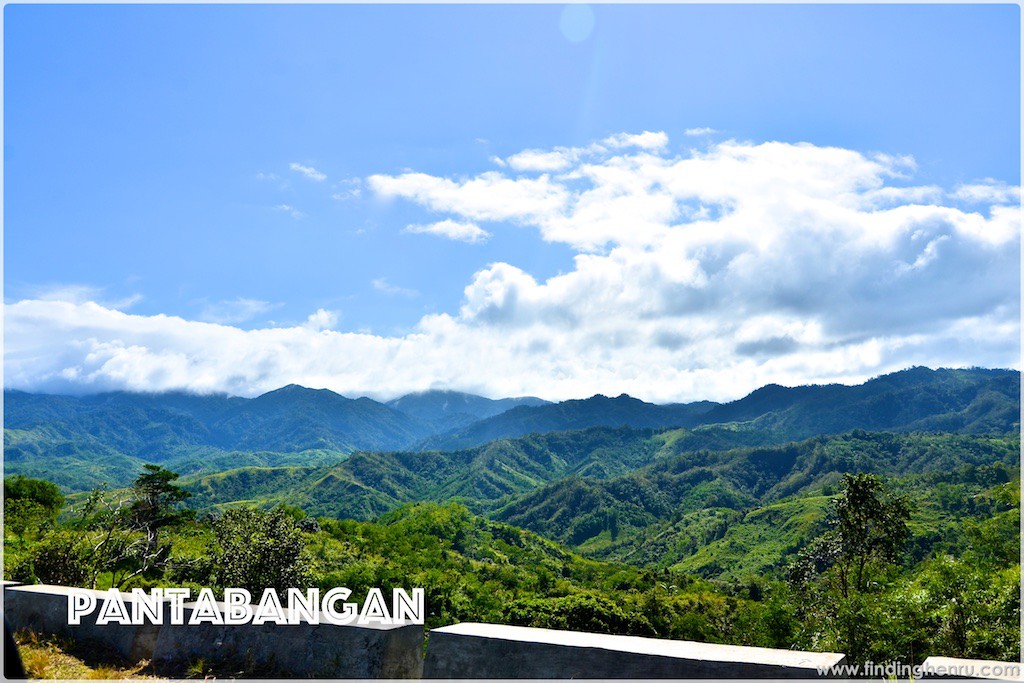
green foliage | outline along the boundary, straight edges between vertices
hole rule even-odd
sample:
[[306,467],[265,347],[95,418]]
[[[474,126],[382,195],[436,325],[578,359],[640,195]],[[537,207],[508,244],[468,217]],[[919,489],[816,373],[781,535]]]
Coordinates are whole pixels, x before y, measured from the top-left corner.
[[736,579],[754,574],[761,575],[767,574],[787,563],[794,555],[827,529],[826,519],[831,499],[824,496],[807,496],[756,508],[746,513],[709,517],[698,512],[692,513],[671,528],[681,543],[680,547],[665,553],[662,557],[677,570],[696,573],[709,578]]
[[508,624],[567,630],[641,636],[655,636],[655,630],[644,616],[636,613],[628,614],[620,606],[602,595],[590,593],[579,593],[566,596],[543,599],[534,598],[515,601],[508,608]]
[[177,509],[177,505],[190,497],[190,494],[173,483],[180,476],[158,465],[146,464],[143,471],[132,484],[131,488],[134,498],[126,511],[134,525],[151,535],[155,536],[160,528],[175,524],[189,516],[191,511]]
[[8,531],[20,537],[27,534],[36,535],[41,531],[54,523],[65,500],[56,485],[48,481],[16,475],[4,480],[4,523],[5,533]]
[[244,588],[257,597],[267,588],[272,588],[282,594],[290,587],[304,588],[310,579],[308,561],[304,551],[305,539],[296,522],[286,511],[279,509],[264,511],[250,507],[236,507],[228,510],[213,523],[217,544],[213,554],[212,582],[220,588],[229,587]]
[[36,582],[69,586],[81,586],[87,582],[92,572],[92,548],[80,535],[71,531],[60,529],[47,534],[26,559],[14,567],[10,573],[10,578],[17,581],[32,583]]
[[839,575],[843,598],[848,597],[851,590],[860,592],[866,589],[871,564],[890,564],[897,561],[908,535],[907,524],[910,513],[909,503],[902,497],[886,498],[884,487],[876,477],[866,474],[847,475],[843,479],[844,489],[835,502],[834,528],[823,537],[825,545],[830,546],[827,559],[833,561]]
[[[846,651],[855,660],[918,662],[929,654],[1013,659],[1019,656],[1019,438],[1014,430],[1019,373],[913,369],[854,387],[767,387],[734,404],[679,407],[659,413],[628,397],[514,409],[505,423],[535,431],[591,424],[596,419],[645,427],[595,427],[506,438],[452,452],[352,452],[358,443],[410,443],[418,429],[378,404],[292,387],[252,400],[219,397],[111,395],[85,398],[14,396],[4,452],[13,472],[50,470],[65,491],[108,478],[113,489],[69,496],[76,508],[56,521],[60,490],[18,478],[5,482],[5,571],[8,577],[96,585],[241,586],[257,595],[264,587],[348,586],[359,600],[369,588],[424,587],[428,627],[475,620],[775,647]],[[687,429],[654,428],[686,413]],[[183,488],[202,517],[188,517]],[[792,584],[780,579],[796,557]],[[913,429],[941,429],[963,433],[909,433]],[[149,447],[158,465],[142,466]],[[307,449],[272,453],[258,448]],[[500,419],[487,423],[502,436]],[[791,439],[853,428],[845,433]]]
[[18,475],[4,479],[4,501],[15,500],[29,500],[40,505],[48,511],[54,514],[60,510],[64,500],[57,486],[46,480],[33,479]]
[[[1019,555],[1008,560],[1003,540],[993,538],[992,529],[1007,530],[1006,519],[1019,519],[1019,481],[1002,483],[971,495],[982,508],[987,498],[996,509],[984,508],[982,520],[949,520],[939,527],[952,539],[984,539],[963,551],[959,560],[941,553],[907,570],[899,566],[909,511],[906,501],[899,495],[886,494],[880,482],[868,475],[846,476],[842,493],[836,498],[833,528],[804,551],[791,570],[800,627],[794,639],[799,646],[846,652],[853,662],[920,661],[927,653],[958,657],[1013,659],[1019,658]],[[967,506],[948,486],[941,489],[933,484],[921,507],[939,504],[963,512]],[[967,478],[956,471],[943,476],[975,486],[999,476],[999,467],[986,471],[973,470]],[[936,474],[907,482],[903,486],[912,490],[943,475]]]

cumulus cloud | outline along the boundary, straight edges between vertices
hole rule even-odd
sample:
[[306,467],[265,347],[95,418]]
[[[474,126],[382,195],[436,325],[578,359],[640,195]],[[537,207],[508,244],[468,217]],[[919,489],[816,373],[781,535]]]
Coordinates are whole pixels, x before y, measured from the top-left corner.
[[[365,187],[381,197],[410,203],[454,225],[514,224],[576,251],[572,269],[543,280],[516,263],[493,262],[469,279],[459,309],[423,317],[409,334],[393,337],[341,332],[314,326],[252,330],[159,316],[132,316],[89,301],[24,300],[5,306],[7,386],[38,389],[183,388],[251,395],[292,382],[384,397],[440,385],[492,395],[533,394],[555,399],[624,392],[655,401],[735,398],[765,383],[854,382],[912,365],[1016,367],[1019,361],[1020,218],[1018,189],[990,181],[952,189],[913,185],[913,159],[798,143],[725,141],[685,155],[671,154],[664,132],[609,136],[586,147],[531,150],[506,158],[504,169],[466,177],[443,177],[415,171],[368,177]],[[381,278],[373,286],[384,293],[394,285]]]
[[478,243],[486,240],[491,235],[474,223],[468,222],[459,222],[448,219],[434,223],[425,225],[409,225],[402,232],[417,234],[431,234],[458,241],[462,241],[470,243]]
[[522,171],[532,171],[547,172],[564,170],[573,163],[575,155],[571,150],[563,149],[554,151],[532,150],[525,150],[511,156],[504,160],[497,159],[499,164],[508,166],[515,170]]
[[435,211],[455,213],[469,220],[515,220],[528,221],[561,209],[569,197],[565,188],[545,174],[537,178],[508,178],[497,172],[487,172],[469,180],[457,181],[416,172],[409,172],[398,176],[372,175],[367,180],[369,187],[381,197],[412,199]]
[[294,162],[289,165],[291,170],[296,172],[313,181],[321,182],[327,179],[327,175],[310,166],[305,166]]
[[643,133],[637,134],[620,133],[609,137],[603,140],[603,144],[615,149],[634,147],[650,150],[655,150],[663,148],[668,145],[668,136],[663,132],[658,132],[644,131]]
[[336,311],[331,311],[321,308],[308,316],[302,327],[313,332],[321,332],[332,329],[337,325],[341,318],[340,314]]

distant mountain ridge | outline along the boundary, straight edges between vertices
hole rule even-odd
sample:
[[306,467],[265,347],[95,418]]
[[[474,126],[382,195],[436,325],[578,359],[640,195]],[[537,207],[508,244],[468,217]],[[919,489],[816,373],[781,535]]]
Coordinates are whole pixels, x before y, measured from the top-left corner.
[[[176,392],[149,394],[118,392],[79,397],[42,395],[5,390],[5,466],[8,474],[47,475],[69,491],[84,490],[104,482],[117,487],[130,481],[145,462],[158,462],[186,474],[214,473],[242,467],[318,466],[336,462],[356,451],[465,450],[498,440],[597,427],[645,429],[689,428],[678,437],[690,448],[729,448],[773,444],[857,429],[1002,434],[1019,430],[1020,373],[1014,370],[936,370],[913,368],[854,386],[836,385],[787,388],[771,384],[726,405],[706,401],[687,404],[655,405],[624,395],[548,403],[534,397],[496,400],[455,392],[427,392],[405,396],[385,404],[366,398],[351,399],[329,391],[290,385],[252,399]],[[513,476],[532,477],[529,465]],[[502,480],[501,466],[495,464],[492,475]],[[609,468],[607,459],[594,466]]]
[[205,445],[224,449],[293,452],[314,449],[328,449],[348,452],[357,449],[398,449],[433,432],[431,425],[367,398],[350,399],[330,391],[289,385],[252,399],[215,395],[196,395],[179,392],[147,394],[116,392],[79,397],[36,395],[18,391],[5,391],[5,429],[25,430],[46,426],[71,435],[79,431],[94,436],[132,456],[149,453],[158,458],[180,445]]
[[440,432],[447,432],[502,413],[513,408],[524,406],[534,407],[549,404],[546,400],[534,397],[525,397],[498,399],[490,399],[471,394],[454,391],[433,390],[408,394],[386,402],[386,406],[430,423]]
[[707,401],[685,404],[658,405],[645,402],[625,394],[612,398],[599,394],[587,399],[572,400],[539,406],[519,406],[495,416],[476,422],[461,430],[430,438],[418,445],[419,450],[452,450],[480,445],[499,438],[513,438],[532,433],[543,433],[570,429],[575,430],[601,426],[614,427],[626,426],[636,428],[686,427],[699,424],[702,416],[719,404]]
[[733,423],[742,428],[764,432],[775,442],[801,439],[820,434],[835,434],[855,429],[909,431],[948,431],[973,433],[1006,432],[1019,422],[1020,371],[1011,370],[967,369],[932,369],[917,367],[875,378],[859,385],[805,385],[792,388],[769,384],[736,401],[722,404],[707,401],[685,404],[655,405],[624,395],[613,399],[600,395],[587,399],[533,407],[520,407],[443,435],[430,437],[419,445],[420,450],[449,450],[476,446],[498,438],[510,438],[532,433],[601,426],[678,427]]
[[790,388],[769,384],[736,401],[715,407],[702,418],[702,425],[735,422],[747,423],[752,428],[783,432],[790,439],[806,438],[818,434],[840,433],[853,429],[907,431],[940,431],[978,433],[1011,431],[1019,421],[1020,371],[975,368],[931,370],[922,366],[909,369],[876,377],[860,385],[808,385]]

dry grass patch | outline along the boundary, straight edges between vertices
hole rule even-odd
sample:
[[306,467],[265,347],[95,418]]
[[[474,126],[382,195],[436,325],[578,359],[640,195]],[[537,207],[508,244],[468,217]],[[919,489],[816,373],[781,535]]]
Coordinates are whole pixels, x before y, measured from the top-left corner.
[[100,651],[93,647],[87,650],[69,640],[53,636],[41,635],[25,629],[14,634],[29,679],[158,679],[151,673],[149,660],[131,663],[113,653]]

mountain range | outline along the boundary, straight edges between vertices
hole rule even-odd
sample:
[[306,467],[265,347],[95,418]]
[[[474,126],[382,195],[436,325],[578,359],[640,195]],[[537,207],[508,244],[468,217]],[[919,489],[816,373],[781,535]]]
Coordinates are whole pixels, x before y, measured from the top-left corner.
[[[370,520],[414,502],[464,503],[474,514],[540,534],[593,558],[646,566],[673,567],[712,578],[772,570],[823,530],[831,491],[844,473],[871,472],[903,482],[930,476],[927,496],[946,496],[966,481],[979,490],[1013,480],[1019,467],[1019,372],[1011,370],[913,368],[853,386],[765,386],[734,402],[656,405],[625,395],[550,403],[534,397],[494,400],[457,392],[435,391],[408,395],[385,403],[291,385],[252,399],[218,395],[110,393],[76,397],[5,391],[5,471],[51,480],[72,496],[99,486],[117,488],[129,484],[149,461],[177,471],[195,509],[212,510],[241,503],[297,506],[313,516]],[[923,549],[942,542],[942,524],[926,509],[915,521]]]
[[[1019,424],[1020,372],[1012,370],[914,368],[876,378],[860,385],[765,386],[734,402],[655,405],[624,395],[550,403],[533,397],[494,400],[459,392],[434,391],[408,395],[385,403],[292,385],[250,399],[220,395],[198,395],[176,392],[147,394],[115,392],[79,397],[36,394],[8,390],[4,392],[5,462],[6,472],[49,476],[67,491],[82,491],[103,483],[116,487],[129,483],[144,462],[157,462],[187,475],[211,474],[245,467],[330,466],[357,452],[465,451],[473,459],[502,447],[499,440],[595,427],[646,429],[685,428],[673,436],[685,449],[719,449],[774,444],[857,429],[899,431],[936,431],[979,434],[1014,432]],[[599,458],[588,466],[618,471],[610,460]],[[521,475],[532,481],[528,466]]]

